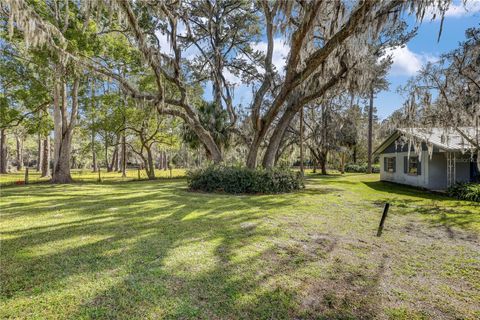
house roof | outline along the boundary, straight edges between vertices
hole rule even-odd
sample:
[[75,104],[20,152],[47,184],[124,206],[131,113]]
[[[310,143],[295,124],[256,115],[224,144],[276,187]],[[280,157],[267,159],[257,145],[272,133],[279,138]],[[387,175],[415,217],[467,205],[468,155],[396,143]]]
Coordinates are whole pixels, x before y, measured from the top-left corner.
[[399,128],[378,147],[374,152],[375,155],[380,153],[401,136],[412,137],[422,140],[423,142],[430,143],[439,148],[449,151],[461,151],[475,147],[462,135],[462,134],[469,138],[469,139],[476,140],[477,130],[473,127],[462,127],[457,129],[451,128]]

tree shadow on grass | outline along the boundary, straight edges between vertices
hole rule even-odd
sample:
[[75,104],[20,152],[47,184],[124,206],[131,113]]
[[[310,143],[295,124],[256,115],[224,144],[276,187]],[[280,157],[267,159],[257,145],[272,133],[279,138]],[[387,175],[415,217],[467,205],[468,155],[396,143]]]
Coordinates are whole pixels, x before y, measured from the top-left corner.
[[[480,204],[472,202],[457,200],[438,194],[429,192],[412,187],[404,186],[392,183],[378,181],[376,182],[362,182],[367,186],[380,192],[379,199],[373,202],[380,206],[388,202],[391,206],[391,210],[398,214],[406,215],[407,214],[418,214],[428,217],[427,221],[436,226],[443,227],[447,232],[451,238],[455,237],[455,233],[458,232],[451,228],[468,229],[480,228]],[[397,197],[399,196],[409,196],[407,197]]]
[[344,191],[344,189],[338,188],[325,187],[322,187],[318,188],[307,188],[301,191],[298,192],[305,195],[322,195],[334,193],[338,193]]
[[[29,198],[28,202],[16,201],[6,201],[0,205],[2,219],[12,219],[20,217],[32,217],[42,214],[50,214],[54,212],[68,209],[81,215],[97,214],[101,211],[109,210],[113,208],[117,209],[117,215],[123,212],[128,214],[132,207],[144,206],[147,202],[161,208],[162,202],[172,202],[181,205],[189,203],[193,211],[194,207],[214,206],[218,204],[224,209],[245,209],[253,207],[260,207],[268,209],[281,205],[293,205],[295,201],[294,194],[290,194],[291,197],[279,199],[274,195],[235,196],[233,203],[227,204],[222,201],[233,196],[225,194],[192,193],[183,188],[183,183],[176,181],[168,181],[168,183],[158,184],[154,181],[147,185],[142,182],[111,186],[112,195],[107,192],[102,192],[103,187],[91,184],[79,184],[68,186],[48,185],[32,187],[12,192],[5,193],[5,197],[14,197],[20,199],[25,196]],[[66,187],[70,192],[64,192]]]
[[[243,231],[233,228],[215,248],[216,264],[210,269],[200,272],[181,272],[163,267],[168,256],[155,260],[153,264],[139,262],[133,263],[126,280],[115,286],[98,294],[80,307],[76,316],[87,317],[98,316],[107,318],[118,317],[131,319],[162,317],[176,319],[287,319],[299,318],[306,319],[344,319],[348,318],[369,319],[379,310],[375,306],[374,297],[378,297],[378,285],[382,276],[383,264],[375,271],[367,268],[347,269],[341,261],[337,260],[332,268],[332,278],[323,282],[314,282],[307,285],[306,293],[302,291],[304,284],[295,285],[289,282],[295,279],[296,271],[310,264],[325,263],[329,254],[336,248],[336,241],[328,238],[313,238],[301,241],[293,240],[287,243],[272,242],[253,256],[237,261],[238,252],[255,243],[258,231]],[[335,289],[339,287],[345,290],[340,293]],[[273,238],[272,234],[262,235]],[[160,287],[152,287],[152,282]]]
[[389,193],[400,195],[411,196],[424,199],[433,199],[440,200],[444,199],[446,200],[451,199],[446,196],[441,195],[429,192],[423,189],[413,187],[394,183],[383,181],[361,181],[362,183],[370,188],[380,192]]
[[[298,195],[237,197],[186,193],[177,189],[177,182],[161,185],[143,185],[137,184],[119,185],[107,192],[80,186],[72,186],[89,194],[65,196],[69,188],[61,189],[56,186],[46,186],[39,189],[24,189],[22,194],[15,193],[16,197],[27,196],[34,197],[25,207],[10,201],[2,206],[2,214],[12,219],[33,219],[35,214],[51,219],[61,207],[62,215],[72,216],[73,220],[39,226],[9,229],[3,233],[6,237],[2,244],[2,284],[1,295],[6,302],[18,299],[29,299],[32,303],[22,310],[23,314],[4,314],[4,316],[20,317],[31,314],[35,299],[44,301],[49,294],[60,292],[69,286],[76,286],[71,280],[78,277],[88,284],[78,284],[78,290],[85,290],[82,285],[94,286],[104,278],[113,279],[97,289],[78,294],[75,298],[76,309],[60,316],[71,318],[116,318],[135,319],[160,317],[171,318],[226,318],[230,319],[261,318],[265,319],[318,318],[315,312],[316,308],[329,308],[328,294],[334,287],[314,296],[318,301],[313,305],[303,303],[306,297],[302,296],[302,278],[295,273],[310,265],[325,262],[338,243],[331,237],[300,239],[294,233],[286,238],[283,231],[264,224],[265,211],[294,205]],[[366,289],[371,287],[371,281],[354,285],[349,273],[339,267],[335,272],[348,292],[351,285]],[[356,314],[353,310],[347,311],[342,307],[334,304],[329,313],[334,318],[341,318],[345,313]],[[371,309],[370,300],[360,300],[359,304],[367,310]]]
[[[324,185],[327,184],[333,184],[354,185],[359,183],[356,181],[351,181],[344,179],[352,176],[356,176],[357,174],[349,174],[348,176],[338,174],[326,175],[317,174],[307,175],[307,182],[310,181],[316,183],[320,183]],[[364,175],[362,174],[358,174],[359,175]]]

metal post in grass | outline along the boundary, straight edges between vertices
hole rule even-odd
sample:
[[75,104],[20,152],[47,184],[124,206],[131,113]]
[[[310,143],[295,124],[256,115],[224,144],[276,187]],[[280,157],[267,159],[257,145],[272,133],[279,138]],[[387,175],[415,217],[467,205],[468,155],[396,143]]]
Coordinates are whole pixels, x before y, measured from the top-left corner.
[[25,184],[28,184],[29,182],[29,169],[27,166],[25,169]]
[[140,174],[140,167],[137,168],[138,172],[138,179],[139,181],[141,177]]
[[98,182],[102,182],[101,175],[101,171],[99,166],[98,168]]
[[389,207],[390,206],[389,203],[385,203],[384,211],[383,212],[380,223],[378,229],[377,233],[377,237],[380,237],[382,233],[384,227],[384,223],[386,219],[388,213]]

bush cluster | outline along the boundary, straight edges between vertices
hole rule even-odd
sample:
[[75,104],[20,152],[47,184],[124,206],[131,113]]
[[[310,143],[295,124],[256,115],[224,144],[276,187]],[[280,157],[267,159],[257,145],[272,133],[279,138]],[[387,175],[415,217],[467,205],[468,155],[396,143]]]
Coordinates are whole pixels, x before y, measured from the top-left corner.
[[243,167],[215,166],[210,166],[206,168],[187,172],[187,179],[189,188],[194,191],[215,192],[223,192],[233,194],[262,194],[285,193],[294,191],[303,188],[303,179],[299,173],[284,169],[278,168],[266,170],[267,169],[250,169]]
[[[345,167],[345,172],[354,173],[366,173],[368,165],[365,163],[361,163],[363,164],[347,164]],[[374,164],[373,166],[372,164],[372,169],[373,173],[379,173],[380,171],[380,167],[378,164]]]
[[480,184],[478,183],[457,183],[449,188],[448,190],[448,194],[452,197],[454,197],[458,199],[467,200],[476,202],[480,202]]

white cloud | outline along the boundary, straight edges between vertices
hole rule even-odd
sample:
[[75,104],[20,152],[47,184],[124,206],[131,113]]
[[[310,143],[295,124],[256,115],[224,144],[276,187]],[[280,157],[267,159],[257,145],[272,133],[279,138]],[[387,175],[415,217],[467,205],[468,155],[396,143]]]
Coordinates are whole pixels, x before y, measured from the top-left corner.
[[167,34],[160,32],[162,31],[156,30],[155,32],[155,36],[156,36],[159,42],[160,47],[162,52],[171,55],[173,55],[173,50],[169,39],[167,35]]
[[226,81],[235,86],[239,85],[242,83],[241,79],[232,73],[227,69],[224,69],[223,76],[224,76]]
[[[274,41],[274,46],[272,58],[272,63],[276,68],[279,72],[283,72],[283,68],[285,67],[285,61],[289,53],[290,49],[289,45],[285,43],[285,40],[277,37]],[[252,44],[252,48],[261,52],[266,53],[267,47],[267,42],[257,42],[259,43]]]
[[[462,0],[460,1],[456,1],[450,4],[448,9],[445,13],[445,17],[454,19],[476,15],[480,12],[480,0],[470,0],[465,3],[465,5]],[[433,21],[439,21],[440,15],[438,8],[430,7],[427,11],[423,21],[431,21],[435,17],[437,18]]]
[[461,4],[451,4],[449,8],[445,14],[446,17],[456,17],[454,18],[469,16],[473,15],[476,13],[480,12],[480,0],[470,0],[464,5],[460,3]]
[[406,46],[402,47],[398,47],[387,50],[386,55],[390,55],[392,57],[393,63],[391,67],[390,74],[392,75],[413,76],[421,69],[422,65],[428,62],[435,62],[438,58],[434,55],[425,53],[423,54],[419,54],[412,51]]
[[[168,55],[173,56],[174,54],[173,50],[169,36],[165,33],[158,29],[154,31],[157,38],[162,52]],[[182,36],[186,36],[186,29],[185,25],[181,22],[180,21],[177,27],[177,34]],[[190,56],[194,54],[188,51],[188,56]]]

